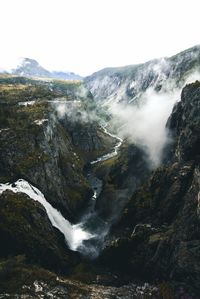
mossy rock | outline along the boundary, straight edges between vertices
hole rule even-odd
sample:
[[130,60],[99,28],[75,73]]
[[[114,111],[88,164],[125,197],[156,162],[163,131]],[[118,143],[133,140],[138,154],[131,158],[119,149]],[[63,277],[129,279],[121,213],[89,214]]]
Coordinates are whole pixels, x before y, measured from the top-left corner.
[[51,225],[45,210],[41,205],[41,204],[31,199],[26,195],[22,193],[14,193],[10,191],[4,191],[0,197],[0,238],[1,242],[0,253],[0,257],[6,257],[10,255],[14,255],[23,254],[27,256],[28,260],[41,265],[49,269],[52,269],[56,271],[70,271],[71,267],[79,260],[78,255],[70,251],[65,244],[64,237],[60,232]]
[[29,263],[24,255],[19,255],[11,257],[4,259],[0,259],[0,288],[1,292],[4,292],[12,294],[14,293],[23,294],[24,291],[23,286],[32,284],[36,281],[41,280],[50,285],[55,284],[56,278],[56,274],[38,266]]

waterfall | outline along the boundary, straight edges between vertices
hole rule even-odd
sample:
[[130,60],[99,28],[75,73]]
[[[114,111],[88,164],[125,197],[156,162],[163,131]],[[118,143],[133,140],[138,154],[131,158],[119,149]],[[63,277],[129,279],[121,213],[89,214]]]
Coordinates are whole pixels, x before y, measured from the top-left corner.
[[[15,193],[21,192],[26,194],[32,199],[36,201],[40,202],[45,209],[47,213],[49,219],[52,225],[58,229],[63,234],[68,245],[71,250],[75,251],[79,251],[84,254],[90,255],[97,256],[99,251],[98,246],[100,245],[95,243],[95,239],[102,244],[102,241],[107,234],[109,230],[106,223],[101,219],[97,215],[94,209],[95,202],[101,191],[102,186],[102,182],[96,177],[90,174],[88,178],[93,188],[94,193],[91,199],[92,203],[89,208],[83,216],[80,223],[73,225],[66,219],[62,215],[59,211],[52,207],[50,203],[46,200],[42,192],[38,189],[23,179],[20,179],[14,183],[6,183],[4,184],[0,183],[0,194],[6,190],[10,190]],[[118,150],[124,140],[108,132],[105,127],[103,129],[106,134],[118,140],[112,152],[102,156],[91,162],[91,165],[103,161],[110,159],[118,154]],[[84,241],[91,240],[91,244],[87,243],[86,246]]]
[[20,178],[19,180],[12,184],[7,183],[5,184],[0,184],[0,194],[6,190],[10,190],[15,193],[21,192],[26,194],[32,199],[41,203],[45,209],[50,220],[53,226],[57,228],[61,232],[63,233],[66,241],[70,249],[75,251],[81,246],[83,241],[92,238],[92,235],[86,231],[81,227],[81,224],[73,225],[61,215],[61,213],[51,206],[51,205],[45,198],[41,191],[36,188],[26,181]]

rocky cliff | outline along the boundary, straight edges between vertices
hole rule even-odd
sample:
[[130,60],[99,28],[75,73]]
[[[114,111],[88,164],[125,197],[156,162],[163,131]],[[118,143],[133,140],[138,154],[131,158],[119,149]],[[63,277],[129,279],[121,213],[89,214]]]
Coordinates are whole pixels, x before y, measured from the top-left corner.
[[45,210],[39,203],[32,200],[26,195],[23,193],[14,193],[10,191],[4,191],[0,197],[0,232],[1,244],[0,255],[1,259],[9,256],[26,255],[27,260],[33,264],[40,264],[45,268],[53,270],[60,273],[69,273],[80,261],[79,255],[69,250],[64,242],[64,238],[60,232],[51,225]]
[[[200,178],[199,154],[200,136],[200,82],[196,81],[183,89],[180,100],[175,106],[166,124],[170,141],[164,151],[163,165],[153,170],[149,167],[147,155],[143,148],[124,140],[117,156],[92,166],[93,173],[103,181],[103,189],[96,202],[92,203],[94,208],[91,226],[97,226],[101,222],[94,223],[97,215],[110,233],[103,244],[103,249],[98,259],[94,261],[89,261],[68,249],[62,235],[52,226],[45,210],[42,205],[23,193],[15,193],[5,190],[0,196],[0,297],[21,298],[42,298],[95,298],[160,298],[198,298],[200,281],[199,222],[200,213],[199,200]],[[47,200],[72,222],[76,222],[80,214],[87,206],[93,192],[84,170],[92,160],[113,150],[116,140],[107,134],[98,124],[99,112],[90,92],[80,82],[42,81],[19,77],[1,76],[0,81],[0,117],[1,121],[0,136],[0,183],[13,182],[20,178],[25,179],[43,192]],[[195,66],[199,56],[199,46],[172,58],[176,76],[171,73],[171,79],[174,75],[177,80],[176,84]],[[149,80],[144,74],[146,85],[140,88],[144,90],[152,84],[157,89],[166,87],[157,85],[160,78]],[[99,235],[94,237],[103,238],[99,227]],[[177,64],[181,57],[185,63]],[[134,98],[133,93],[129,93],[130,99]],[[67,276],[61,278],[60,273]],[[129,78],[127,72],[124,78]]]
[[[39,188],[45,195],[51,203],[71,219],[75,219],[77,215],[92,195],[92,191],[84,176],[83,171],[84,165],[101,153],[106,152],[108,148],[112,148],[113,139],[102,132],[95,120],[89,118],[91,112],[89,107],[87,113],[87,95],[83,102],[82,94],[84,88],[79,84],[58,82],[52,83],[36,81],[15,77],[2,79],[0,99],[0,109],[1,119],[0,140],[1,144],[0,155],[0,180],[2,183],[7,182],[12,182],[22,177]],[[83,112],[88,117],[83,120],[80,116]],[[68,112],[75,111],[73,115]]]
[[110,105],[116,102],[123,101],[127,103],[137,101],[141,94],[151,88],[156,91],[164,92],[177,88],[182,88],[186,82],[194,80],[194,74],[199,77],[200,51],[200,47],[196,46],[169,58],[164,58],[153,60],[143,64],[126,66],[127,67],[111,68],[107,68],[97,72],[85,79],[87,86],[94,96],[96,100],[102,103]]
[[96,210],[103,219],[112,223],[116,222],[120,216],[122,210],[124,206],[127,202],[133,193],[145,180],[150,175],[151,171],[148,164],[146,155],[144,151],[140,148],[135,145],[124,142],[121,147],[117,157],[104,162],[101,165],[97,166],[96,173],[99,178],[103,180],[103,189],[100,195],[97,199],[95,207]]
[[178,281],[185,284],[194,289],[199,290],[200,275],[200,265],[199,238],[200,234],[199,203],[200,172],[199,171],[200,113],[200,83],[198,81],[185,87],[182,92],[181,101],[177,103],[167,123],[169,129],[174,138],[174,142],[168,152],[168,164],[159,168],[153,172],[150,178],[137,190],[133,194],[124,208],[121,219],[113,229],[111,237],[101,256],[101,262],[123,271],[131,273],[134,276],[148,279],[171,280]]

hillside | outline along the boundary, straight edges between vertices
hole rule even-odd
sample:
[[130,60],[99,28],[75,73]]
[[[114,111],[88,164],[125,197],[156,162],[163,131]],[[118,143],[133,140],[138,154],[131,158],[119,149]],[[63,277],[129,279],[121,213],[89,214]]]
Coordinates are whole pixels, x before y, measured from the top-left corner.
[[[99,260],[106,265],[109,265],[115,269],[117,268],[126,273],[129,272],[135,277],[139,277],[145,279],[150,279],[173,280],[187,285],[199,291],[199,283],[200,279],[199,262],[200,258],[199,245],[200,228],[199,224],[199,160],[200,132],[199,119],[200,82],[196,82],[186,86],[182,92],[181,101],[175,106],[167,124],[169,131],[173,136],[174,141],[171,145],[167,155],[167,164],[153,171],[150,177],[134,192],[127,202],[119,219],[113,228],[105,247]],[[108,183],[116,185],[116,181],[122,183],[124,179],[124,173],[119,173],[118,178],[111,176]]]
[[200,46],[196,46],[192,48],[184,51],[169,58],[162,58],[149,61],[143,64],[133,65],[115,68],[107,68],[99,71],[90,76],[85,78],[86,85],[93,95],[96,100],[105,103],[111,104],[115,102],[125,101],[127,103],[134,102],[146,91],[151,88],[156,91],[161,92],[165,92],[177,88],[182,88],[188,81],[192,82],[198,76],[199,79],[200,67]]
[[[139,65],[103,70],[82,81],[78,80],[67,81],[50,78],[48,73],[35,62],[25,64],[26,71],[18,69],[20,75],[0,74],[0,285],[0,298],[28,298],[133,299],[198,299],[200,291],[200,217],[199,204],[200,172],[200,83],[198,79],[200,63],[200,47],[198,46],[168,58],[155,60]],[[192,84],[185,83],[196,78]]]
[[89,186],[83,175],[83,167],[89,160],[106,151],[107,147],[112,146],[112,142],[100,129],[96,121],[92,116],[96,108],[89,104],[92,100],[91,95],[80,82],[70,82],[60,81],[46,82],[29,79],[21,77],[6,77],[2,76],[0,80],[0,115],[1,123],[0,134],[1,144],[0,155],[1,159],[0,174],[1,182],[13,181],[22,177],[39,187],[42,192],[47,196],[52,203],[70,217],[75,217],[76,210],[81,208],[91,193]]

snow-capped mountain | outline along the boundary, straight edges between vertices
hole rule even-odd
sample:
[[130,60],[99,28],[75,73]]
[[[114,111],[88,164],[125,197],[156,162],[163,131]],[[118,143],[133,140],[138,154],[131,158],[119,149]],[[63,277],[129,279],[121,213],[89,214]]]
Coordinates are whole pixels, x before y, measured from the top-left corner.
[[36,60],[28,58],[23,58],[19,65],[14,69],[10,70],[13,75],[25,76],[26,77],[52,78],[66,80],[80,80],[83,78],[82,77],[72,72],[52,71],[50,71],[41,66]]

